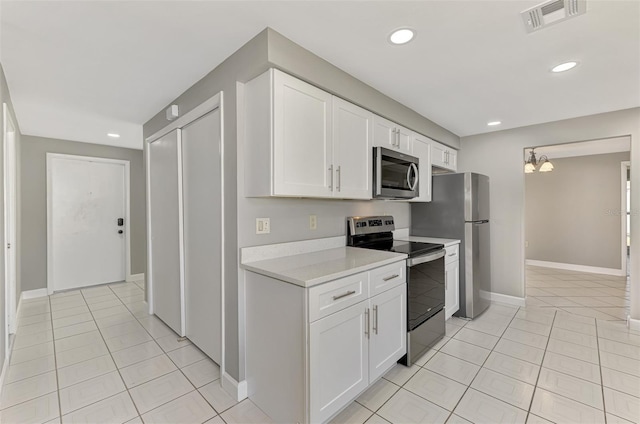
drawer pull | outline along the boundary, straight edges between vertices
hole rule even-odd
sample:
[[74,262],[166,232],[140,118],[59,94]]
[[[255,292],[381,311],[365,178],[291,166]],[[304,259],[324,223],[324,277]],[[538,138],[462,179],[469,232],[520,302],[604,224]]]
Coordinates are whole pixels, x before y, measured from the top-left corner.
[[401,275],[395,274],[388,277],[384,278],[383,277],[383,281],[388,281],[399,277]]
[[448,255],[449,257],[454,256],[457,254],[454,252]]
[[351,295],[356,293],[356,291],[352,290],[349,291],[343,294],[337,296],[333,296],[333,299],[334,301]]

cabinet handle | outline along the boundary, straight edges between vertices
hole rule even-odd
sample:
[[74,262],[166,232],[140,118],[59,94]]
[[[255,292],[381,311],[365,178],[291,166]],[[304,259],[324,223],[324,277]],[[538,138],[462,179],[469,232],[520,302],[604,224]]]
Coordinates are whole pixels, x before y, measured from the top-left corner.
[[368,340],[370,338],[370,334],[369,330],[370,322],[369,308],[366,308],[365,311],[365,321],[366,319],[365,326],[365,334],[367,337]]
[[383,278],[383,281],[388,281],[399,277],[399,275],[397,274],[393,274],[395,275],[392,275],[388,277]]
[[373,330],[377,336],[378,332],[378,307],[379,306],[375,305],[373,307],[374,321],[373,326]]
[[330,180],[329,189],[330,191],[333,190],[333,165],[331,165],[328,169],[328,170],[330,174]]
[[335,301],[340,299],[351,295],[356,293],[356,291],[352,290],[350,290],[343,294],[335,296],[333,296],[333,300]]
[[337,177],[337,182],[336,189],[339,193],[341,189],[341,166],[338,166],[336,171]]
[[449,257],[454,256],[457,254],[454,252],[450,254],[447,256],[451,256]]

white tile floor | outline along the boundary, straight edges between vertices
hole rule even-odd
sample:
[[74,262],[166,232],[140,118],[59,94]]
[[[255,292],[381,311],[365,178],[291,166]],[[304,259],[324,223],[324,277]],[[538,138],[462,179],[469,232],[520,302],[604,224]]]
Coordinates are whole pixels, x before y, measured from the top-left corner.
[[[334,423],[550,423],[640,423],[640,331],[629,330],[611,314],[603,320],[567,312],[564,308],[545,303],[520,308],[496,304],[474,321],[453,318],[447,322],[447,336],[410,368],[398,365],[334,419]],[[60,294],[24,302],[20,314],[20,324],[1,402],[0,422],[5,423],[268,423],[270,419],[248,399],[236,404],[219,386],[219,368],[187,341],[177,342],[177,336],[160,321],[146,314],[139,285],[122,283],[114,285]]]

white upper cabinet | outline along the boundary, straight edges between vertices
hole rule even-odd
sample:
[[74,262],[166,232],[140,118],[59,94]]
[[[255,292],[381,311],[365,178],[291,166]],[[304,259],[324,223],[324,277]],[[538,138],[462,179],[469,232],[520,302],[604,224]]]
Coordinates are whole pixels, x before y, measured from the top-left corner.
[[457,171],[457,150],[448,147],[434,141],[432,141],[431,145],[432,165],[436,167],[445,169],[453,171]]
[[432,181],[431,140],[428,138],[414,132],[412,135],[413,139],[412,146],[412,155],[419,159],[419,196],[409,200],[412,202],[430,202],[432,198]]
[[374,114],[374,138],[373,145],[376,147],[383,147],[411,155],[412,149],[412,132],[409,130],[393,122]]
[[331,164],[332,151],[331,128],[331,110],[332,96],[324,91],[281,72],[274,70],[273,123],[274,153],[273,157],[274,185],[274,195],[294,195],[325,196],[330,195],[330,175],[328,171]]
[[250,82],[246,85],[245,182],[245,195],[250,196],[332,197],[331,177],[332,139],[331,123],[332,113],[332,95],[300,80],[276,70],[272,69]]
[[333,197],[356,199],[372,199],[372,148],[373,126],[373,113],[334,96],[332,105],[333,115],[332,119],[333,127],[333,158],[331,162],[330,170],[333,174]]

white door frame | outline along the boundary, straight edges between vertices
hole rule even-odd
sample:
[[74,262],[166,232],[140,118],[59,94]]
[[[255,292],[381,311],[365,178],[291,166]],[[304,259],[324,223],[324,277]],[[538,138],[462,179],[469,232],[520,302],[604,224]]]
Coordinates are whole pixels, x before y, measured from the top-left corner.
[[[221,267],[220,271],[221,291],[221,303],[220,307],[221,313],[221,376],[225,375],[225,291],[224,287],[225,257],[224,243],[225,239],[224,212],[224,194],[224,137],[223,92],[219,92],[201,104],[145,139],[146,208],[147,228],[147,270],[145,275],[149,313],[153,314],[153,302],[152,243],[151,212],[150,207],[151,203],[150,184],[150,158],[148,145],[161,138],[173,131],[180,129],[219,107],[220,113],[220,128],[221,182]],[[183,226],[181,221],[180,226],[180,254],[181,276],[180,287],[181,293],[182,327],[183,333],[185,330],[184,305],[185,301],[184,290],[184,259]],[[178,131],[178,142],[179,198],[180,219],[182,216],[182,190],[181,135]]]
[[[3,102],[3,132],[4,184],[4,245],[5,271],[4,279],[5,283],[5,348],[8,354],[9,344],[9,334],[16,333],[17,285],[17,268],[18,260],[17,241],[17,163],[16,138],[17,126],[7,104]],[[7,216],[12,216],[12,221],[8,221]],[[13,262],[10,257],[15,258]],[[9,249],[9,243],[12,243]],[[13,186],[13,190],[9,189]]]
[[102,163],[118,164],[124,166],[125,192],[125,214],[124,218],[125,222],[125,276],[126,280],[130,280],[131,276],[131,251],[130,228],[130,161],[126,160],[103,158],[99,157],[81,156],[46,152],[46,159],[47,187],[47,288],[48,294],[52,294],[54,290],[53,283],[53,235],[52,212],[52,161],[55,159],[63,159]]
[[621,268],[623,275],[627,276],[627,252],[626,237],[628,229],[627,228],[627,200],[626,202],[627,195],[626,191],[627,175],[627,170],[630,169],[631,163],[630,161],[623,161],[621,164],[621,206],[620,210],[621,222]]

